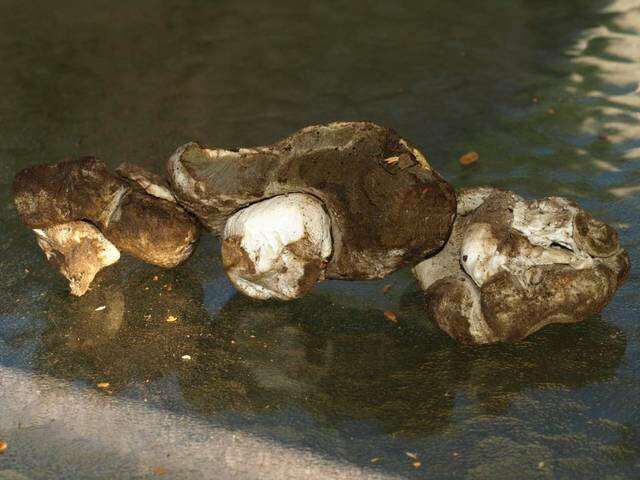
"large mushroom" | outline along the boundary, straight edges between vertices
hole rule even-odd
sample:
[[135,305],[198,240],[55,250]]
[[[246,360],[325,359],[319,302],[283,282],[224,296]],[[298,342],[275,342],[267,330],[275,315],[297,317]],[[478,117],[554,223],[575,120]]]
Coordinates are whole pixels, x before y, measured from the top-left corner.
[[176,200],[222,238],[223,261],[228,275],[241,292],[252,297],[290,299],[300,297],[322,278],[345,279],[369,279],[380,278],[401,267],[412,264],[442,248],[448,238],[455,215],[456,203],[454,191],[433,169],[419,150],[392,130],[367,122],[341,122],[307,127],[269,146],[231,150],[206,148],[196,143],[189,143],[178,148],[168,162],[168,174]]
[[629,265],[628,254],[620,247],[616,231],[590,215],[574,203],[560,197],[550,197],[528,202],[512,192],[489,188],[472,188],[458,192],[458,213],[451,236],[441,252],[417,265],[413,271],[426,295],[427,309],[438,326],[457,341],[470,344],[519,341],[550,323],[572,323],[579,322],[601,311],[627,276]]
[[168,268],[176,266],[190,256],[198,237],[197,221],[172,199],[161,179],[139,168],[124,164],[118,169],[120,177],[111,174],[103,162],[90,156],[49,165],[39,165],[27,168],[17,174],[13,183],[14,201],[23,222],[37,234],[39,244],[50,261],[54,262],[70,281],[71,292],[75,295],[84,295],[95,275],[100,269],[117,261],[122,250],[149,263]]

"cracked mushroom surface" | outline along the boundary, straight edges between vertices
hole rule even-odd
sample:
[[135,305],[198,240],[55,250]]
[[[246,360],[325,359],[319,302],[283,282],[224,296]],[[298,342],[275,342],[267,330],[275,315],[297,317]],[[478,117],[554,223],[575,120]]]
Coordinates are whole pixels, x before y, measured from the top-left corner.
[[577,323],[601,311],[627,276],[629,269],[628,255],[620,246],[614,229],[593,217],[574,203],[560,197],[549,197],[539,200],[527,201],[512,192],[489,188],[462,189],[458,194],[458,213],[450,239],[441,252],[415,266],[414,273],[425,293],[427,309],[438,326],[456,340],[468,344],[520,341],[550,323]]
[[[35,231],[40,245],[50,259],[55,260],[63,274],[70,278],[72,294],[81,295],[85,293],[98,270],[117,261],[116,255],[106,255],[111,261],[101,260],[97,252],[100,248],[128,253],[149,263],[168,268],[178,265],[190,256],[198,238],[198,222],[174,201],[168,200],[158,177],[138,167],[120,166],[122,178],[110,173],[105,163],[91,156],[49,165],[39,165],[27,168],[17,174],[13,182],[14,203],[24,224]],[[83,281],[76,285],[70,277],[76,278],[77,271],[83,273]]]
[[103,268],[117,262],[120,257],[120,252],[111,242],[107,240],[97,228],[90,223],[79,221],[75,221],[41,229],[34,229],[38,244],[45,254],[50,263],[58,267],[61,274],[69,280],[70,291],[73,295],[80,296],[84,295],[87,291],[96,274]]
[[456,204],[454,191],[431,167],[422,153],[392,130],[367,122],[340,122],[307,127],[269,146],[231,150],[207,148],[195,143],[184,144],[172,155],[167,166],[173,193],[180,204],[195,215],[216,234],[223,235],[228,220],[246,208],[274,197],[293,194],[304,194],[320,201],[329,218],[332,253],[319,277],[339,279],[368,279],[381,278],[399,268],[414,263],[440,249],[448,238],[455,215]]

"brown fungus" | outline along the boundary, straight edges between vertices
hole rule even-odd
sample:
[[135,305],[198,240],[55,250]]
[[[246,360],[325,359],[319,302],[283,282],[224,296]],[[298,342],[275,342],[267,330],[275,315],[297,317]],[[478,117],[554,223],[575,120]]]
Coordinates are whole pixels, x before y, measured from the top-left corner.
[[[104,162],[90,156],[50,165],[39,165],[27,168],[17,174],[13,182],[14,202],[23,222],[37,232],[39,244],[49,259],[57,263],[62,273],[70,279],[72,294],[83,295],[99,269],[118,260],[114,255],[108,255],[109,263],[98,257],[101,250],[113,248],[133,255],[147,262],[164,267],[172,267],[182,262],[191,254],[198,237],[197,221],[176,203],[148,193],[159,191],[152,186],[159,179],[138,167],[125,166],[120,168],[127,179],[110,174]],[[78,271],[84,279],[78,284]]]
[[601,311],[611,299],[619,285],[625,280],[629,269],[628,255],[619,245],[616,231],[592,217],[576,204],[560,197],[551,197],[528,202],[511,192],[485,188],[461,190],[458,195],[458,213],[451,237],[441,252],[417,265],[413,270],[425,294],[428,311],[439,327],[460,343],[473,344],[519,341],[548,324],[579,322]]
[[[332,251],[321,276],[338,279],[366,279],[381,278],[399,268],[416,262],[440,249],[448,238],[455,214],[455,192],[431,167],[423,154],[392,130],[367,122],[341,122],[307,127],[269,146],[230,150],[206,148],[193,142],[178,148],[168,163],[168,172],[173,192],[180,204],[193,213],[216,234],[224,236],[225,226],[230,218],[250,206],[274,197],[292,194],[300,194],[320,200],[329,217]],[[227,249],[235,257],[243,257],[235,250]]]

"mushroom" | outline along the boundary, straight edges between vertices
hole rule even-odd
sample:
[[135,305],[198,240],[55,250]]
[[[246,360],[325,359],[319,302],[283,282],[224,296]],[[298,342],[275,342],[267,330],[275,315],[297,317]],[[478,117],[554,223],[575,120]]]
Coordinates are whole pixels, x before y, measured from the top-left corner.
[[616,231],[590,215],[574,203],[560,197],[552,197],[528,202],[514,193],[497,189],[477,188],[458,192],[458,213],[450,239],[441,252],[417,265],[413,271],[425,293],[427,308],[437,325],[457,341],[469,344],[518,341],[552,323],[572,323],[579,322],[601,311],[625,279],[629,269],[628,254],[620,247]]
[[[51,259],[54,251],[61,254],[55,256],[62,272],[69,278],[68,272],[84,272],[82,285],[71,284],[72,293],[82,295],[99,269],[118,260],[114,255],[108,255],[109,262],[97,259],[96,254],[87,245],[101,244],[109,252],[110,247],[133,255],[149,263],[168,268],[176,266],[188,258],[192,252],[198,237],[197,221],[174,201],[170,201],[160,178],[139,168],[123,165],[119,170],[125,178],[112,175],[103,162],[91,156],[49,165],[38,165],[24,169],[16,175],[13,185],[15,205],[25,225],[35,230],[40,245]],[[86,265],[81,265],[80,252],[86,252]]]
[[34,229],[38,244],[50,262],[58,267],[61,273],[69,280],[70,290],[73,295],[81,296],[86,293],[95,276],[101,269],[118,261],[120,257],[120,252],[114,245],[103,236],[97,228],[89,223],[81,221],[70,222],[40,229]]
[[[324,278],[341,279],[368,279],[381,278],[401,267],[412,264],[442,248],[448,238],[455,215],[455,192],[431,167],[422,153],[392,130],[367,122],[341,122],[307,127],[269,146],[231,150],[207,148],[195,143],[189,143],[178,148],[168,161],[168,173],[173,192],[178,202],[195,215],[216,234],[223,237],[223,262],[230,278],[243,293],[256,298],[296,298],[308,291],[314,283]],[[314,233],[301,251],[298,240],[301,232]],[[296,221],[280,222],[286,210]],[[256,255],[269,249],[268,260],[262,261]],[[317,232],[322,232],[323,238],[315,238]]]

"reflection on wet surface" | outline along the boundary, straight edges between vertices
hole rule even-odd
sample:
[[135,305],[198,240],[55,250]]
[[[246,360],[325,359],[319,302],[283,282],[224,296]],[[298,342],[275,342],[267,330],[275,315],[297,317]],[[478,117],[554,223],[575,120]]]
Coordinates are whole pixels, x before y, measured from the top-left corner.
[[[427,152],[431,164],[456,186],[490,184],[538,197],[555,193],[571,197],[605,221],[617,226],[634,265],[638,257],[640,114],[640,6],[636,0],[540,2],[416,2],[363,6],[349,1],[313,4],[248,2],[114,2],[91,4],[71,0],[50,8],[49,3],[7,1],[0,8],[0,185],[0,291],[0,367],[69,382],[106,400],[127,399],[151,411],[167,411],[271,439],[348,463],[408,477],[456,478],[544,478],[637,478],[640,473],[640,345],[638,277],[635,271],[602,316],[580,325],[553,326],[517,345],[468,348],[456,345],[424,319],[414,281],[405,270],[382,282],[326,282],[308,297],[293,303],[257,303],[237,296],[221,271],[218,243],[205,236],[194,257],[176,270],[164,271],[127,259],[100,274],[92,291],[80,300],[67,295],[64,281],[45,264],[32,236],[19,222],[11,203],[9,181],[21,167],[80,154],[97,154],[114,166],[125,160],[157,169],[176,146],[192,139],[223,147],[268,143],[308,124],[343,119],[367,119],[395,128]],[[0,458],[0,468],[29,474],[27,457],[14,450]],[[464,168],[456,160],[469,150],[479,152],[479,160]],[[396,311],[398,325],[384,319],[383,310]],[[422,463],[417,469],[405,452],[417,453]],[[1,436],[20,437],[18,428]]]
[[[516,346],[500,346],[477,349],[457,346],[430,327],[421,328],[420,294],[414,292],[399,311],[405,328],[393,326],[378,310],[358,309],[333,305],[330,297],[313,294],[297,302],[256,302],[238,295],[228,302],[213,321],[201,306],[202,293],[195,284],[179,284],[183,280],[170,274],[150,276],[148,272],[125,286],[105,285],[71,309],[65,296],[50,294],[42,339],[36,355],[36,371],[89,383],[110,382],[109,393],[138,396],[153,395],[151,383],[167,377],[181,391],[188,409],[207,415],[229,412],[258,413],[300,408],[330,424],[339,425],[342,419],[362,419],[395,436],[417,436],[439,431],[448,425],[457,395],[473,395],[478,402],[478,413],[503,413],[520,392],[528,388],[567,388],[606,380],[614,374],[625,352],[626,340],[620,330],[600,320],[581,330],[562,328]],[[590,358],[588,369],[580,368]]]

